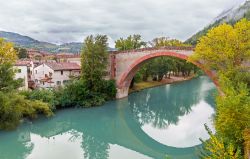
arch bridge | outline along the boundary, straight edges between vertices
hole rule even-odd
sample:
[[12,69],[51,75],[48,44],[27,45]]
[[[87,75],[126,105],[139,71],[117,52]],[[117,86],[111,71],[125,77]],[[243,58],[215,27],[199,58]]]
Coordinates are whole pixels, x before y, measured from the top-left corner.
[[[175,57],[180,59],[187,60],[189,56],[193,54],[193,47],[166,47],[162,48],[147,48],[134,50],[124,51],[115,51],[111,52],[110,57],[110,78],[115,80],[116,81],[117,93],[116,97],[118,98],[122,98],[128,96],[129,87],[132,80],[136,73],[143,64],[152,59],[155,58],[163,56]],[[219,84],[218,83],[215,77],[215,72],[208,70],[206,70],[203,66],[201,62],[193,62],[193,64],[197,66],[203,70],[213,81],[217,86]]]

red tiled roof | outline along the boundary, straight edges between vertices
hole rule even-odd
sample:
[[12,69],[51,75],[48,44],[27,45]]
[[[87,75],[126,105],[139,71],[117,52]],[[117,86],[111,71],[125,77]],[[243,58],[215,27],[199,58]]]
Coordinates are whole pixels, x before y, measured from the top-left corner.
[[18,60],[17,62],[16,60],[15,66],[27,66],[31,65],[31,62],[29,61],[22,61]]
[[49,63],[43,63],[45,64],[51,68],[52,69],[56,71],[57,70],[79,70],[81,69],[80,65],[79,65],[75,63],[64,62],[60,63],[53,62]]

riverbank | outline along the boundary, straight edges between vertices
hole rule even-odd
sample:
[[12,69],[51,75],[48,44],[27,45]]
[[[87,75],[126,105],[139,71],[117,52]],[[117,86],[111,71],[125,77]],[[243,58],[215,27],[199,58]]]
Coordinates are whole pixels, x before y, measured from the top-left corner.
[[144,81],[137,83],[134,84],[134,87],[129,89],[129,94],[132,93],[140,91],[144,89],[151,88],[163,85],[176,83],[185,81],[193,79],[193,78],[197,76],[194,75],[187,77],[171,76],[171,78],[167,78],[162,80],[163,81]]

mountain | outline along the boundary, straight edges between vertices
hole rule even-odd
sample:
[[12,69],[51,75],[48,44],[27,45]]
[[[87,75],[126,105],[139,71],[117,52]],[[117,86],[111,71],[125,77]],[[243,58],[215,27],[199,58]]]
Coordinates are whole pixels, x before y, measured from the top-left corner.
[[67,43],[60,45],[58,45],[46,42],[42,42],[34,39],[30,37],[21,35],[16,33],[1,31],[0,32],[0,37],[1,37],[10,42],[13,42],[17,47],[21,47],[29,49],[30,48],[48,52],[55,53],[63,52],[74,53],[79,53],[83,45],[82,43],[73,42],[71,43]]
[[192,44],[195,45],[200,37],[204,36],[210,29],[219,25],[223,23],[234,24],[238,21],[243,18],[250,20],[250,0],[247,0],[242,3],[239,3],[230,8],[225,10],[218,16],[206,27],[202,30],[197,33],[187,40],[186,39],[186,43]]

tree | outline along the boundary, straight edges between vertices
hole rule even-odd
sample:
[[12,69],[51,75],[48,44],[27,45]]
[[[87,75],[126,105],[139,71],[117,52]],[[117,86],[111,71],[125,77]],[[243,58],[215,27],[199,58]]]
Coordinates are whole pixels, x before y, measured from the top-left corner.
[[8,92],[16,89],[20,87],[21,87],[23,80],[21,79],[16,80],[14,79],[15,73],[15,69],[14,71],[13,67],[11,63],[2,63],[4,64],[0,64],[0,91],[4,92]]
[[107,53],[108,46],[107,41],[108,39],[106,35],[98,35],[95,37],[91,35],[92,36],[89,36],[85,39],[84,44],[81,55],[81,64],[82,76],[81,74],[82,79],[86,81],[91,89],[97,90],[97,86],[100,81],[102,81],[103,77],[108,74],[107,73],[107,67],[108,61],[107,63],[108,55],[108,51]]
[[[221,141],[225,145],[231,149],[234,148],[231,152],[244,152],[244,132],[250,129],[250,98],[249,91],[250,77],[249,68],[247,65],[250,61],[250,21],[243,19],[232,26],[227,24],[223,24],[209,31],[206,36],[202,37],[196,47],[194,55],[189,60],[202,62],[206,69],[208,69],[217,71],[217,77],[219,81],[220,90],[224,93],[218,95],[216,102],[216,113],[214,121],[216,131],[216,135]],[[210,150],[210,154],[215,154],[218,152]]]
[[18,58],[21,59],[29,57],[28,56],[27,50],[24,48],[18,48],[20,47],[16,48],[15,49],[18,54]]
[[5,63],[14,63],[17,58],[17,53],[13,46],[13,44],[9,42],[6,42],[4,39],[0,38],[0,65],[4,64]]
[[244,19],[232,26],[227,24],[223,24],[217,27],[210,30],[207,35],[202,37],[196,47],[195,52],[193,56],[191,56],[190,60],[197,61],[202,61],[204,66],[208,67],[207,68],[222,72],[227,72],[230,70],[245,71],[249,68],[244,68],[244,63],[249,62],[250,58],[250,21]]
[[16,127],[20,122],[23,117],[31,118],[35,118],[38,114],[42,113],[47,116],[51,116],[53,114],[48,104],[42,102],[38,100],[28,100],[25,96],[18,94],[20,93],[16,90],[21,86],[22,80],[15,80],[14,78],[15,74],[15,70],[13,68],[13,64],[17,58],[17,51],[13,48],[13,44],[9,43],[2,39],[0,39],[0,129],[12,129]]
[[167,37],[158,37],[160,38],[156,38],[151,41],[150,44],[152,47],[157,47],[155,48],[164,47],[172,46],[179,47],[184,46],[188,47],[186,46],[192,46],[188,44],[186,44],[184,43],[179,40],[175,39],[170,39]]
[[141,39],[141,35],[137,35],[139,34],[135,35],[131,36],[133,35],[131,35],[125,39],[121,38],[116,41],[115,42],[115,48],[120,51],[128,50],[137,49],[141,48],[146,46],[146,42],[142,41]]

